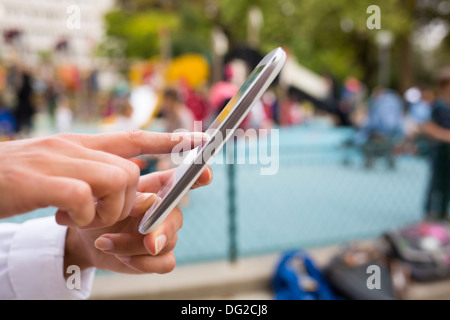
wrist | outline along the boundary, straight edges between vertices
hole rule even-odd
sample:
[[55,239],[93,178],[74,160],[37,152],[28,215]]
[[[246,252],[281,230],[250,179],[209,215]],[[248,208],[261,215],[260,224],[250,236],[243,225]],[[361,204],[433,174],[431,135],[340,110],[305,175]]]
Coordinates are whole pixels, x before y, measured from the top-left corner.
[[93,266],[85,249],[83,245],[84,242],[79,238],[79,234],[76,228],[72,228],[68,227],[66,234],[65,250],[64,259],[64,271],[63,269],[64,276],[67,276],[66,272],[67,268],[71,265],[76,265],[82,270]]

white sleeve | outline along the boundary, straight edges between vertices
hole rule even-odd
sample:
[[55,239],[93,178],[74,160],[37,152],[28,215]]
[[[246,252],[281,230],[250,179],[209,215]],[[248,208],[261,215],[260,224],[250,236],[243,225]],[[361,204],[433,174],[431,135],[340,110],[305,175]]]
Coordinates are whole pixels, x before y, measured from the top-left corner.
[[95,273],[95,268],[89,268],[82,271],[80,275],[81,289],[69,289],[63,273],[65,240],[67,228],[56,224],[54,216],[26,221],[22,224],[6,223],[0,223],[0,299],[85,299],[89,297]]

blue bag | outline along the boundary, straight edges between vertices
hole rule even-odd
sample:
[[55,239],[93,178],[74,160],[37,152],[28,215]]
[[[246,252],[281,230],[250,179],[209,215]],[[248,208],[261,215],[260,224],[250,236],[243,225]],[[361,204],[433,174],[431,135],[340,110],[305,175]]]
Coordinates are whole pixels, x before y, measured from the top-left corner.
[[275,294],[275,299],[280,300],[333,300],[337,299],[322,273],[316,266],[312,259],[302,250],[295,250],[284,253],[276,269],[273,279],[272,284]]

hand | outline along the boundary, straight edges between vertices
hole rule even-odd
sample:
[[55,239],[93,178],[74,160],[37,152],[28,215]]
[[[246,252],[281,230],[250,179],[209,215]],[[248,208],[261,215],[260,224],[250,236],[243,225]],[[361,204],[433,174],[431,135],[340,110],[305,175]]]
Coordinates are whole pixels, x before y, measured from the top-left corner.
[[127,217],[133,205],[140,172],[138,166],[126,159],[143,154],[168,153],[179,143],[189,141],[193,144],[196,139],[201,141],[201,134],[177,134],[155,133],[136,130],[117,133],[90,135],[72,134],[61,134],[49,137],[0,143],[0,219],[40,208],[51,206],[57,207],[56,220],[61,225],[92,227],[110,225]]
[[[175,258],[173,252],[177,239],[177,232],[182,227],[183,221],[182,213],[178,207],[171,212],[159,227],[149,234],[143,235],[138,232],[138,226],[147,209],[151,206],[156,197],[155,193],[161,188],[173,173],[173,170],[149,174],[142,177],[139,182],[137,195],[134,206],[129,217],[109,227],[90,229],[85,229],[72,227],[68,228],[66,239],[65,262],[64,271],[70,265],[78,265],[81,269],[94,266],[100,269],[123,273],[166,273],[172,271],[175,266]],[[212,179],[212,170],[208,167],[202,174],[192,188],[208,185]]]

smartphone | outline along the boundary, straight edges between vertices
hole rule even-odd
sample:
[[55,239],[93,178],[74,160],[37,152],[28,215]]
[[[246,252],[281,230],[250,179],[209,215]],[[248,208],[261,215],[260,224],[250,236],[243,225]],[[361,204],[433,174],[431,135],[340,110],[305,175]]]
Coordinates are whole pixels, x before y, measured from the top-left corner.
[[286,52],[281,48],[277,48],[264,57],[256,67],[250,74],[242,86],[220,113],[205,132],[206,140],[199,146],[191,150],[183,160],[182,164],[177,168],[164,186],[157,194],[157,198],[153,204],[145,214],[139,226],[139,233],[146,234],[152,232],[167,216],[177,205],[206,168],[207,165],[233,134],[247,115],[253,106],[262,96],[283,68],[286,60]]

